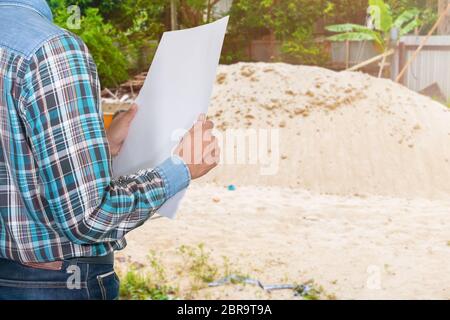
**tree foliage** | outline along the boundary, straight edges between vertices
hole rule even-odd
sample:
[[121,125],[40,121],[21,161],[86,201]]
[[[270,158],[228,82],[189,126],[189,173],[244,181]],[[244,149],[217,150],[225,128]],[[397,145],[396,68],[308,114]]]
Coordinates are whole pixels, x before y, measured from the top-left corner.
[[[55,19],[55,23],[80,36],[87,45],[97,64],[102,85],[108,87],[115,87],[126,80],[131,74],[147,69],[152,57],[151,51],[155,46],[150,40],[157,39],[164,30],[163,22],[165,10],[165,0],[148,1],[142,0],[126,0],[122,1],[104,0],[100,1],[91,0],[68,1],[64,0],[49,0]],[[80,28],[72,28],[67,22],[71,20],[72,12],[67,10],[70,5],[77,5],[81,10]]]
[[239,41],[241,48],[245,48],[251,40],[263,36],[272,36],[281,43],[282,58],[287,61],[309,64],[315,64],[323,62],[324,58],[323,51],[320,44],[316,42],[313,35],[315,23],[324,16],[329,5],[327,1],[293,0],[279,1],[281,0],[265,0],[261,1],[251,0],[235,0],[231,10],[231,24],[229,37]]
[[184,28],[185,27],[194,27],[202,24],[211,22],[213,16],[213,12],[214,6],[221,0],[178,0],[178,9],[180,20],[180,26]]
[[396,16],[388,3],[383,0],[368,0],[368,11],[369,19],[366,25],[361,25],[350,23],[327,26],[327,30],[339,34],[329,37],[330,41],[373,41],[384,51],[387,49],[391,40],[391,33],[394,29],[398,30],[399,36],[403,36],[419,28],[425,24],[430,17],[425,10],[424,12],[415,7],[406,8]]
[[[222,62],[230,63],[249,59],[247,50],[252,40],[267,38],[279,41],[281,53],[279,59],[287,62],[309,64],[324,64],[328,58],[321,42],[317,40],[317,24],[343,24],[340,28],[333,31],[346,34],[347,39],[374,39],[382,44],[385,40],[385,34],[388,27],[393,24],[401,27],[407,33],[416,27],[414,16],[418,13],[406,9],[418,8],[422,16],[432,16],[439,0],[385,0],[393,21],[385,20],[379,31],[363,29],[369,0],[234,0],[230,13],[229,31],[226,38]],[[67,12],[68,5],[79,5],[82,14],[81,28],[69,30],[79,35],[86,42],[98,65],[102,86],[114,87],[131,76],[148,68],[156,46],[155,42],[160,38],[163,32],[170,29],[170,0],[48,0],[54,14],[56,23],[67,29],[67,21],[71,13]],[[219,0],[176,0],[179,28],[193,27],[212,21],[218,17],[213,12]]]

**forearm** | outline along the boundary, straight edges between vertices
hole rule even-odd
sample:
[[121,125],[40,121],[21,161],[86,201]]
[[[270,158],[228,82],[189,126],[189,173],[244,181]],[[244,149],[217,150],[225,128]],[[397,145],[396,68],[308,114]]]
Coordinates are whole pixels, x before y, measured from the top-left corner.
[[190,181],[190,175],[184,163],[180,162],[175,163],[170,158],[153,170],[145,170],[136,175],[124,177],[111,181],[98,204],[89,208],[87,212],[73,213],[77,216],[84,216],[78,222],[63,229],[66,235],[73,243],[85,244],[101,242],[107,242],[121,239],[129,232],[142,224],[150,217],[169,199],[177,193],[188,186]]

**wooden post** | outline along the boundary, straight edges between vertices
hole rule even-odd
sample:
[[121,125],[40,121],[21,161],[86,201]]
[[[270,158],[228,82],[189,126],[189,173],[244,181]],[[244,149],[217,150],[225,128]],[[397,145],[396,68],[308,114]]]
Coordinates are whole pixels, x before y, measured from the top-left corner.
[[270,61],[275,61],[277,57],[276,56],[275,47],[276,43],[276,39],[275,34],[272,30],[270,33],[269,43],[270,49]]
[[[405,44],[404,42],[400,42],[399,45],[399,50],[398,54],[399,54],[398,70],[399,72],[404,69],[406,62],[406,49]],[[399,80],[398,82],[405,85],[405,78],[403,75]]]
[[349,69],[350,65],[350,42],[348,39],[346,42],[346,56],[345,61],[346,65],[346,69]]
[[[447,14],[443,21],[438,28],[438,34],[441,35],[450,35],[450,14]],[[446,9],[449,4],[450,6],[450,0],[439,0],[439,5],[438,3],[439,9],[439,15],[441,15]]]
[[171,0],[170,4],[171,6],[171,30],[177,30],[178,28],[178,24],[177,7],[177,0]]
[[383,56],[380,66],[378,76],[378,78],[381,78],[383,74],[385,67],[387,58],[386,54],[385,56]]

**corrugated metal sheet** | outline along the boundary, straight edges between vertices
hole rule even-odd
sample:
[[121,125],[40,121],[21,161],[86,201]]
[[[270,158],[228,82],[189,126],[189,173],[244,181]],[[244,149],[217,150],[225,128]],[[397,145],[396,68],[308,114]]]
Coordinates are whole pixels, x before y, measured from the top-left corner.
[[[362,62],[367,60],[379,54],[374,47],[373,43],[368,41],[364,41],[358,42],[353,41],[349,43],[349,62],[350,66],[355,65]],[[331,42],[331,57],[332,63],[339,64],[345,64],[347,55],[347,48],[345,42]]]
[[[405,78],[405,83],[408,88],[416,91],[420,91],[434,83],[438,83],[445,96],[450,100],[450,36],[432,36],[429,40],[424,48],[419,54],[409,69]],[[402,42],[404,42],[407,47],[406,56],[406,62],[410,59],[423,37],[410,36],[402,38]]]
[[[405,77],[405,85],[409,88],[415,91],[421,91],[431,85],[437,83],[445,96],[450,102],[450,36],[433,36],[428,39],[425,47],[419,54],[417,58],[411,65]],[[379,54],[370,42],[350,42],[350,65],[354,65],[361,62],[369,59]],[[345,63],[347,51],[345,42],[333,42],[331,48],[332,62],[341,64]],[[406,36],[401,38],[401,42],[405,43],[406,51],[404,61],[408,61],[423,39],[423,36]],[[391,75],[394,80],[399,72],[399,53],[398,49],[391,63]]]

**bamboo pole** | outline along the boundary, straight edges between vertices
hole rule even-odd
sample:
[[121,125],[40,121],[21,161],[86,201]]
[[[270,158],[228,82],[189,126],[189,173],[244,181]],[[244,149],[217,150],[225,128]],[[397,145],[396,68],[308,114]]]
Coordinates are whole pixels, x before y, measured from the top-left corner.
[[373,63],[374,63],[384,58],[392,55],[395,53],[394,49],[391,49],[381,54],[370,59],[352,67],[346,70],[347,71],[355,71]]
[[348,39],[346,42],[346,56],[345,61],[346,65],[346,69],[348,69],[350,65],[350,42]]
[[386,54],[385,56],[383,56],[380,67],[379,71],[378,78],[381,78],[383,74],[383,72],[385,68],[387,58]]
[[[404,42],[400,42],[398,46],[398,69],[399,71],[402,70],[406,63],[405,58],[406,60],[406,47]],[[402,77],[399,81],[399,83],[405,84],[404,77]]]
[[406,72],[410,66],[415,60],[420,52],[426,44],[431,36],[436,30],[443,20],[447,15],[450,9],[450,3],[445,10],[442,13],[438,19],[433,27],[422,41],[420,45],[406,64],[397,77],[396,80],[397,83],[401,80]]

